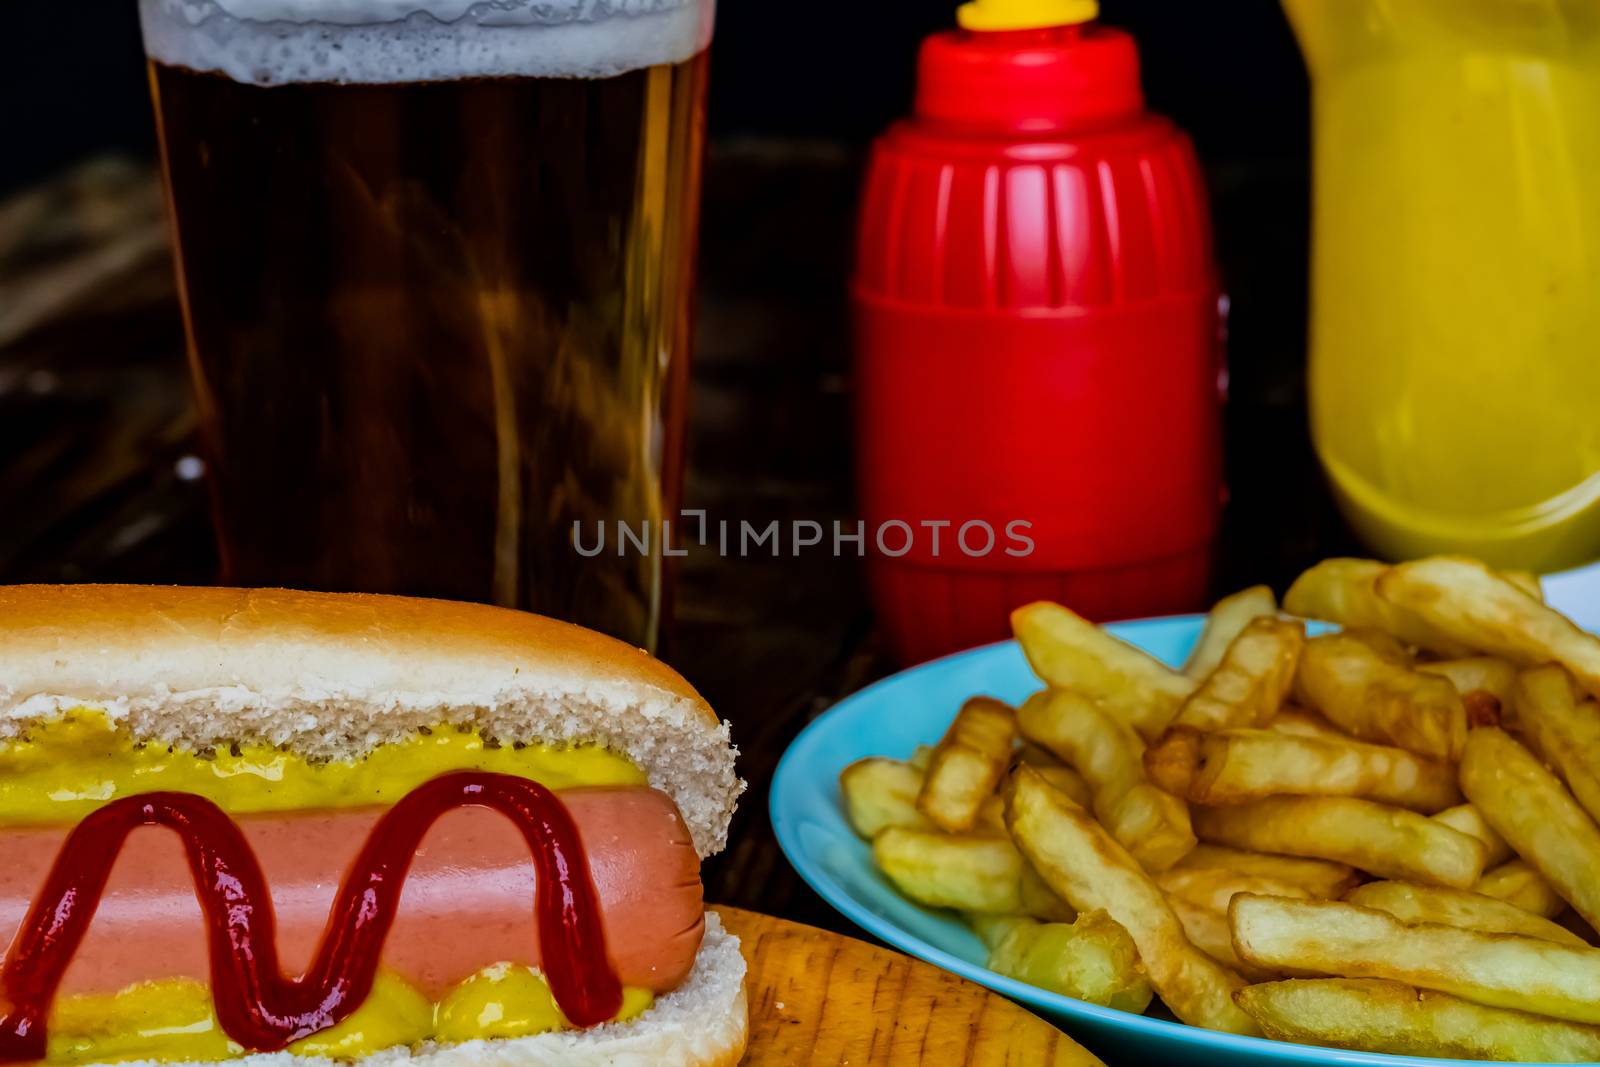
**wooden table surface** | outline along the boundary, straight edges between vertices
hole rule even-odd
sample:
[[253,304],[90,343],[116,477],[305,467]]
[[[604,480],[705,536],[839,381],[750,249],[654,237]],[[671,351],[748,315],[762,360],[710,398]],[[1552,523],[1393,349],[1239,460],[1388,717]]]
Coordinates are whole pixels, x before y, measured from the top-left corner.
[[[155,174],[147,162],[100,159],[0,205],[0,581],[134,581],[206,583],[216,562],[197,461],[180,326]],[[846,291],[858,156],[830,145],[756,144],[720,145],[708,164],[688,504],[729,520],[846,519],[851,509]],[[766,812],[768,782],[780,753],[801,727],[833,702],[893,668],[878,651],[857,562],[825,556],[731,559],[700,551],[685,561],[670,659],[732,723],[749,789],[736,818],[730,848],[704,870],[710,899],[844,932],[854,929],[801,883],[776,846]],[[1230,268],[1229,256],[1251,261],[1274,253],[1277,237],[1251,221],[1274,186],[1214,175],[1225,271],[1235,277],[1234,394],[1228,424],[1233,501],[1223,542],[1222,586],[1286,581],[1310,560],[1348,546],[1310,455],[1298,382],[1298,349],[1283,351],[1296,304],[1262,283],[1271,273]]]

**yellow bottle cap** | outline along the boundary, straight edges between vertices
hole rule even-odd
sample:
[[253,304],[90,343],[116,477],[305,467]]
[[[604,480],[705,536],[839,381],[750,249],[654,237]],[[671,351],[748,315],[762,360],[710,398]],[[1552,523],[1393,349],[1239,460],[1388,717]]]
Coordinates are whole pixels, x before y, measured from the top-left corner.
[[1004,31],[1036,29],[1083,24],[1098,17],[1098,0],[971,0],[957,9],[958,24],[965,29],[975,31]]

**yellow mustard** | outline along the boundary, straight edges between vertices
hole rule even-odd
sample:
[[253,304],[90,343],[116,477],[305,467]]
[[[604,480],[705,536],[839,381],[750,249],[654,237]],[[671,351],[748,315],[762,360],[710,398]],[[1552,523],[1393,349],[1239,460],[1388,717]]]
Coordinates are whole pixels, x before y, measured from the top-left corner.
[[357,761],[314,762],[265,744],[240,745],[200,753],[153,743],[136,743],[100,710],[78,709],[29,728],[25,736],[0,743],[0,826],[71,824],[114,798],[154,791],[180,791],[205,796],[234,814],[389,805],[430,779],[451,771],[476,770],[519,775],[558,790],[580,786],[629,786],[646,784],[645,775],[626,757],[597,746],[500,745],[477,732],[446,725],[379,748]]
[[344,1059],[358,1059],[380,1050],[404,1045],[408,1046],[430,1039],[434,1028],[434,1006],[421,992],[391,973],[380,972],[375,978],[373,988],[359,1008],[339,1024],[293,1043],[288,1050],[300,1055]]
[[187,979],[136,984],[116,994],[64,997],[53,1009],[49,1019],[48,1064],[106,1063],[157,1058],[169,1061],[217,1060],[242,1055],[245,1050],[227,1037],[216,1023],[208,990],[202,983]]
[[[447,1042],[459,1042],[482,1038],[520,1038],[573,1027],[558,1007],[545,979],[535,968],[503,962],[485,969],[452,989],[438,1005],[434,1028],[435,1039]],[[624,991],[622,1008],[612,1021],[626,1021],[646,1011],[654,1003],[651,991],[628,986]]]
[[[501,962],[461,982],[437,1006],[397,975],[381,971],[364,1004],[339,1025],[291,1044],[288,1051],[301,1056],[353,1060],[396,1046],[413,1046],[429,1040],[458,1042],[482,1038],[513,1038],[572,1028],[557,1007],[545,979],[533,968]],[[49,1022],[48,1065],[73,1065],[151,1060],[163,1062],[209,1061],[243,1056],[247,1051],[228,1037],[217,1021],[207,986],[189,978],[137,984],[115,994],[65,998],[53,1009]],[[613,1021],[632,1019],[653,1005],[651,991],[630,987],[624,990],[623,1006]]]

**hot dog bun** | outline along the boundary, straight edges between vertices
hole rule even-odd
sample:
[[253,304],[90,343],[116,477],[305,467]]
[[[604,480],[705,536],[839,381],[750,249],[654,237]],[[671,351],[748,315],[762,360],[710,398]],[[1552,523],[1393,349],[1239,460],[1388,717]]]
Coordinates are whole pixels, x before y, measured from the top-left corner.
[[137,739],[200,748],[260,740],[315,758],[349,759],[438,723],[471,723],[505,743],[589,741],[626,754],[677,804],[702,859],[722,849],[739,792],[728,728],[681,675],[646,653],[586,629],[526,613],[473,604],[388,596],[153,586],[0,586],[0,738],[15,736],[36,721],[84,704],[102,708]]

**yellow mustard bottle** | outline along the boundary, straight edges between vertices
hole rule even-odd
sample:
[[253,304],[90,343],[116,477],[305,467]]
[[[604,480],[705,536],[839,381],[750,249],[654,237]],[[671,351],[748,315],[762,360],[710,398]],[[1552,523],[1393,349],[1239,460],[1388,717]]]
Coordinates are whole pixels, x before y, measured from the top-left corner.
[[1550,571],[1600,556],[1600,4],[1593,0],[1283,0],[1312,74],[1314,106],[1314,207],[1309,381],[1314,444],[1342,507],[1360,535],[1391,558],[1461,550],[1502,566]]

